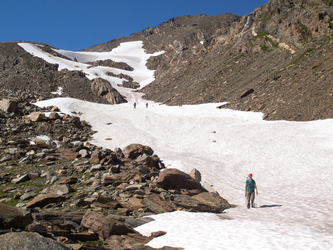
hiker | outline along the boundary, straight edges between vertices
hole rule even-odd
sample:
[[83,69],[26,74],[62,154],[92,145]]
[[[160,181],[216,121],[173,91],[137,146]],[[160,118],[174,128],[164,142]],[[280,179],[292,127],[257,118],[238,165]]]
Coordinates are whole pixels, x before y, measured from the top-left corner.
[[248,179],[246,180],[245,189],[245,195],[247,199],[247,208],[250,209],[250,201],[251,203],[251,207],[254,207],[255,191],[258,196],[258,192],[257,188],[256,183],[252,178],[252,174],[251,173],[248,175]]
[[146,104],[146,108],[148,108],[148,101]]
[[134,110],[136,107],[136,102],[134,102],[133,107],[134,105]]

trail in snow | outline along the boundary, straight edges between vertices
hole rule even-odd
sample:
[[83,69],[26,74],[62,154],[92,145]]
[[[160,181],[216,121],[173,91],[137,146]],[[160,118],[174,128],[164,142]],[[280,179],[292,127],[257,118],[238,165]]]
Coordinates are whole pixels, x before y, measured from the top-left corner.
[[[261,113],[243,112],[216,108],[219,104],[210,104],[175,107],[170,107],[150,102],[147,109],[136,93],[126,92],[129,99],[139,101],[136,110],[131,104],[111,105],[95,104],[67,98],[60,98],[39,102],[40,106],[59,105],[62,110],[82,112],[81,119],[88,121],[97,132],[94,136],[93,143],[107,148],[124,147],[133,142],[151,146],[168,167],[175,167],[188,172],[196,167],[201,173],[204,181],[208,182],[226,199],[238,207],[224,211],[222,216],[233,220],[222,220],[218,216],[210,214],[197,214],[178,212],[154,216],[155,221],[136,229],[149,236],[152,231],[163,230],[169,232],[164,236],[155,239],[148,244],[155,247],[169,245],[191,249],[219,249],[221,245],[226,249],[244,248],[285,249],[329,249],[333,247],[333,202],[331,198],[331,188],[333,184],[333,120],[326,120],[309,122],[263,121]],[[247,210],[244,205],[244,192],[245,178],[249,172],[253,173],[259,189],[259,195],[256,199],[258,208]]]

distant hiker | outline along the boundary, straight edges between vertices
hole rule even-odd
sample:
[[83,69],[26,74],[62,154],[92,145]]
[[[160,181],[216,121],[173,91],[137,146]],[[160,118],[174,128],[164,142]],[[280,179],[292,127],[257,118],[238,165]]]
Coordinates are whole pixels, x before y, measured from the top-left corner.
[[246,180],[245,191],[245,195],[247,199],[247,208],[250,209],[250,201],[251,203],[251,207],[254,207],[255,191],[258,196],[258,192],[257,188],[256,183],[252,178],[252,174],[251,173],[248,175],[248,179]]
[[148,108],[148,101],[146,104],[146,108]]
[[133,105],[134,107],[135,109],[136,107],[136,103],[135,101]]

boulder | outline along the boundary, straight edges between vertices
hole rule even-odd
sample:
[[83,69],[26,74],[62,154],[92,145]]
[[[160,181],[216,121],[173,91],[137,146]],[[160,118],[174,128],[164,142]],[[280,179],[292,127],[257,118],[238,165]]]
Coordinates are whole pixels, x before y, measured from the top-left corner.
[[100,163],[101,157],[101,153],[98,151],[93,151],[91,155],[90,160],[91,163],[96,164]]
[[0,109],[7,113],[16,112],[18,111],[18,102],[14,100],[7,99],[3,99],[0,103]]
[[145,249],[144,247],[148,242],[152,240],[152,237],[143,236],[143,235],[136,233],[138,234],[120,235],[113,235],[108,238],[105,242],[105,243],[109,249],[117,250],[130,249],[137,249],[137,250],[141,249]]
[[136,233],[136,231],[128,225],[120,221],[107,217],[104,216],[91,211],[87,211],[83,217],[82,221],[81,222],[81,226],[85,228],[90,229],[97,234],[98,234],[99,238],[104,241],[105,240],[112,235],[125,235],[131,233]]
[[36,197],[31,201],[27,203],[26,207],[28,208],[43,207],[51,203],[57,203],[66,200],[66,197],[63,196],[58,194],[53,193],[49,193],[47,194],[43,194],[39,195]]
[[149,156],[153,155],[154,151],[148,146],[146,146],[139,144],[131,144],[127,146],[122,150],[122,151],[124,155],[126,158],[135,159],[144,154],[148,155]]
[[200,182],[201,182],[201,174],[198,170],[194,168],[189,174],[195,181]]
[[7,205],[6,204],[0,203],[0,228],[5,229],[13,227],[14,228],[24,228],[33,221],[31,214],[24,214],[23,211],[18,208]]
[[27,181],[27,180],[31,180],[30,179],[28,174],[23,174],[25,175],[22,175],[16,178],[12,179],[12,180],[11,182],[16,184]]
[[142,208],[144,208],[144,205],[140,202],[143,200],[133,197],[129,197],[131,198],[119,198],[118,201],[120,203],[122,207],[127,208],[131,210],[136,210]]
[[125,219],[125,222],[134,228],[138,227],[139,226],[143,225],[150,222],[154,221],[154,219],[149,217],[141,217],[135,218],[131,216]]
[[28,192],[24,193],[24,194],[20,196],[20,200],[22,201],[30,199],[36,196],[37,194],[34,192]]
[[160,169],[164,168],[164,164],[162,163],[161,162],[158,156],[154,155],[152,156],[148,156],[145,154],[144,154],[140,156],[135,160],[140,164],[141,164],[145,165],[151,169],[156,168],[157,170]]
[[118,201],[114,198],[110,196],[106,196],[100,195],[102,196],[98,196],[96,200],[94,201],[93,206],[95,207],[99,207],[111,209],[116,209],[120,207],[122,207],[121,206]]
[[168,168],[161,172],[158,178],[155,182],[156,186],[160,187],[166,190],[173,189],[179,190],[180,189],[197,189],[201,191],[201,192],[205,192],[208,191],[204,189],[199,182],[195,181],[191,176],[177,169],[172,168]]
[[89,158],[90,156],[89,151],[86,149],[82,149],[79,151],[79,155],[83,158]]
[[65,178],[64,178],[56,182],[56,184],[74,184],[78,182],[78,178],[70,176]]
[[75,223],[79,225],[81,222],[84,215],[84,213],[82,212],[77,212],[59,211],[42,211],[38,213],[34,213],[33,216],[34,220],[37,222],[47,221],[48,222],[54,224],[58,222],[63,223],[66,221],[70,221]]
[[142,201],[142,204],[146,206],[149,210],[157,214],[162,213],[164,213],[174,211],[174,209],[172,205],[166,201],[162,200],[160,196],[156,194],[150,194],[150,195],[145,197]]
[[101,78],[95,78],[91,83],[91,89],[96,95],[101,97],[111,104],[117,104],[126,102],[126,101],[115,88],[113,88],[109,82]]
[[74,192],[73,191],[72,187],[68,184],[56,184],[54,185],[53,185],[44,189],[42,192],[42,194],[50,193],[54,193],[59,195],[63,195],[68,194],[72,192]]
[[43,112],[32,112],[30,115],[30,120],[34,122],[44,121],[48,119],[47,118]]
[[21,249],[29,249],[50,250],[48,249],[57,250],[62,250],[66,249],[70,250],[67,247],[62,245],[56,241],[52,239],[44,237],[37,233],[33,232],[18,232],[16,233],[8,233],[1,235],[0,236],[0,243],[1,241],[0,249],[12,250]]
[[49,118],[50,120],[54,120],[61,119],[61,116],[56,112],[52,112],[51,114],[50,112]]
[[186,195],[181,195],[177,196],[174,198],[174,202],[177,206],[188,209],[189,210],[195,212],[203,212],[220,213],[227,209],[231,207],[229,203],[224,199],[216,193],[204,192],[197,195],[191,197]]

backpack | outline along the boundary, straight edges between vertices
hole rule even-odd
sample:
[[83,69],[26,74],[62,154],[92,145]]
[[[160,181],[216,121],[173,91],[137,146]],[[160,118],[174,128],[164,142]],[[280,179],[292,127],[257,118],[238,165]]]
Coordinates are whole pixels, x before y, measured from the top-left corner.
[[255,191],[255,187],[254,187],[256,183],[255,182],[252,178],[252,181],[248,179],[246,181],[247,186],[246,191],[254,192]]

